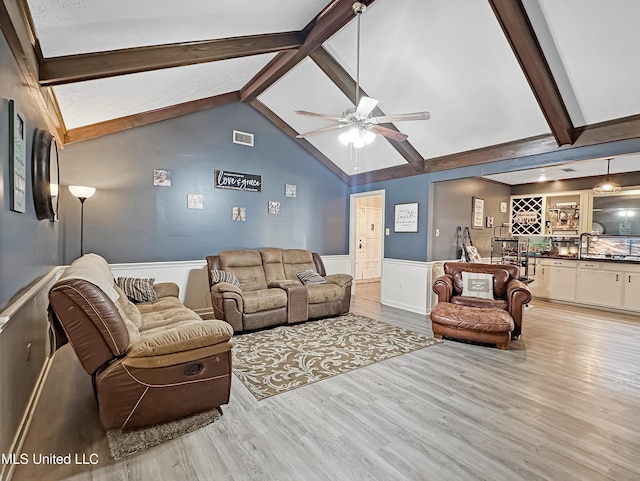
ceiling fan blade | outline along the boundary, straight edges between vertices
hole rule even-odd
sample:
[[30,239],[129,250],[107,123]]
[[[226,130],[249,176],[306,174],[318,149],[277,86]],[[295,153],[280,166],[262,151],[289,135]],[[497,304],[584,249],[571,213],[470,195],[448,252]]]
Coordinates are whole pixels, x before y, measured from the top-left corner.
[[296,110],[295,113],[297,114],[315,117],[324,119],[329,120],[339,121],[343,121],[343,118],[337,116],[318,113],[301,110]]
[[371,126],[371,130],[393,140],[400,142],[405,140],[409,137],[406,134],[384,127],[377,125]]
[[373,117],[368,120],[369,123],[376,124],[387,123],[399,121],[428,120],[431,117],[429,112],[425,111],[424,112],[408,113],[404,114],[388,115],[376,117]]
[[325,132],[333,130],[342,128],[346,126],[346,124],[336,124],[338,125],[334,125],[322,128],[317,129],[304,133],[296,135],[296,138],[305,138],[305,137]]
[[362,97],[359,102],[355,114],[361,118],[365,118],[371,113],[378,103],[378,100],[368,97]]

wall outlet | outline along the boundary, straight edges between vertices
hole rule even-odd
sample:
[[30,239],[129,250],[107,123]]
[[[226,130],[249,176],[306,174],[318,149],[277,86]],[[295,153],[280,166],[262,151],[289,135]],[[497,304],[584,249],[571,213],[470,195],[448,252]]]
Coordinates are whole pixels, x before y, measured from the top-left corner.
[[440,231],[439,229],[435,229],[435,236],[438,237],[440,236]]
[[402,279],[399,283],[399,288],[402,289],[403,287],[403,283]]

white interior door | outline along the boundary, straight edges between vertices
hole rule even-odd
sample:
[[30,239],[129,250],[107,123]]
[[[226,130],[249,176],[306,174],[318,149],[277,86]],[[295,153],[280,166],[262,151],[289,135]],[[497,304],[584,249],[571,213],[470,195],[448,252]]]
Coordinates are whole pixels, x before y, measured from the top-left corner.
[[[382,207],[367,205],[358,205],[357,210],[356,237],[356,247],[355,278],[359,280],[366,279],[381,278],[382,236]],[[363,199],[363,204],[372,203]]]

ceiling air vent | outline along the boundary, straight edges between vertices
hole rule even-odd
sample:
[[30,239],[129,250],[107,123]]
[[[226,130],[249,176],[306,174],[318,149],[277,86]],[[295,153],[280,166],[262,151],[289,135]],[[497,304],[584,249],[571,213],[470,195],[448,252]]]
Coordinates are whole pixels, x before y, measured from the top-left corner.
[[561,170],[568,173],[572,172],[576,172],[576,170],[572,168],[561,168],[563,169],[559,169]]
[[233,143],[254,147],[254,134],[233,130]]

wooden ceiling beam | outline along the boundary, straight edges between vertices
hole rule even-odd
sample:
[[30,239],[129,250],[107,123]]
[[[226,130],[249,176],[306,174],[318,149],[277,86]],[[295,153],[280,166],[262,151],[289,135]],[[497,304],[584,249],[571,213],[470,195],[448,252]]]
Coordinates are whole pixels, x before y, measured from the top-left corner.
[[521,0],[488,0],[534,94],[558,145],[572,144],[575,139],[574,127],[552,73]]
[[303,36],[301,32],[285,32],[201,41],[141,47],[101,52],[55,57],[43,59],[40,71],[40,84],[47,86],[78,82],[154,70],[183,66],[295,49],[302,43]]
[[345,183],[349,185],[349,176],[320,151],[315,146],[305,139],[300,139],[296,137],[297,133],[292,127],[265,105],[256,98],[248,102],[248,103],[286,134],[313,156]]
[[190,114],[195,112],[209,109],[239,101],[239,92],[237,91],[216,96],[200,99],[184,103],[110,120],[68,130],[65,134],[63,143],[67,144],[87,140],[122,131]]
[[386,168],[373,171],[363,172],[359,174],[350,176],[349,186],[352,186],[384,181],[413,176],[422,174],[424,172],[417,172],[410,164],[405,164]]
[[596,146],[601,144],[617,142],[640,138],[640,114],[591,125],[575,129],[576,138],[573,144],[558,147],[552,135],[542,135],[468,151],[426,160],[425,172],[434,172],[517,158],[563,151],[575,148]]
[[505,143],[439,157],[426,160],[425,172],[434,172],[464,167],[510,159],[552,152],[559,150],[554,137],[550,135],[542,135]]
[[[241,90],[241,101],[249,102],[258,96],[282,77],[314,50],[319,47],[352,19],[355,15],[352,8],[353,0],[332,0],[302,31],[304,40],[297,50],[292,52],[281,53],[251,79]],[[374,0],[360,0],[367,6],[372,4]]]
[[12,52],[23,77],[25,83],[44,119],[48,129],[55,138],[58,144],[62,146],[65,127],[57,103],[50,89],[40,87],[38,80],[39,76],[39,50],[36,46],[37,41],[27,4],[22,0],[14,1],[0,0],[0,27],[9,47]]
[[[310,57],[318,66],[349,99],[356,106],[356,82],[344,68],[321,46],[310,53]],[[400,142],[394,141],[385,137],[385,140],[389,142],[396,151],[418,172],[424,172],[425,162],[423,158],[411,144],[408,140]],[[382,116],[387,115],[377,106],[370,115],[375,116]],[[393,124],[389,123],[383,125],[395,131],[399,131]],[[368,96],[361,87],[360,92],[360,96]]]

